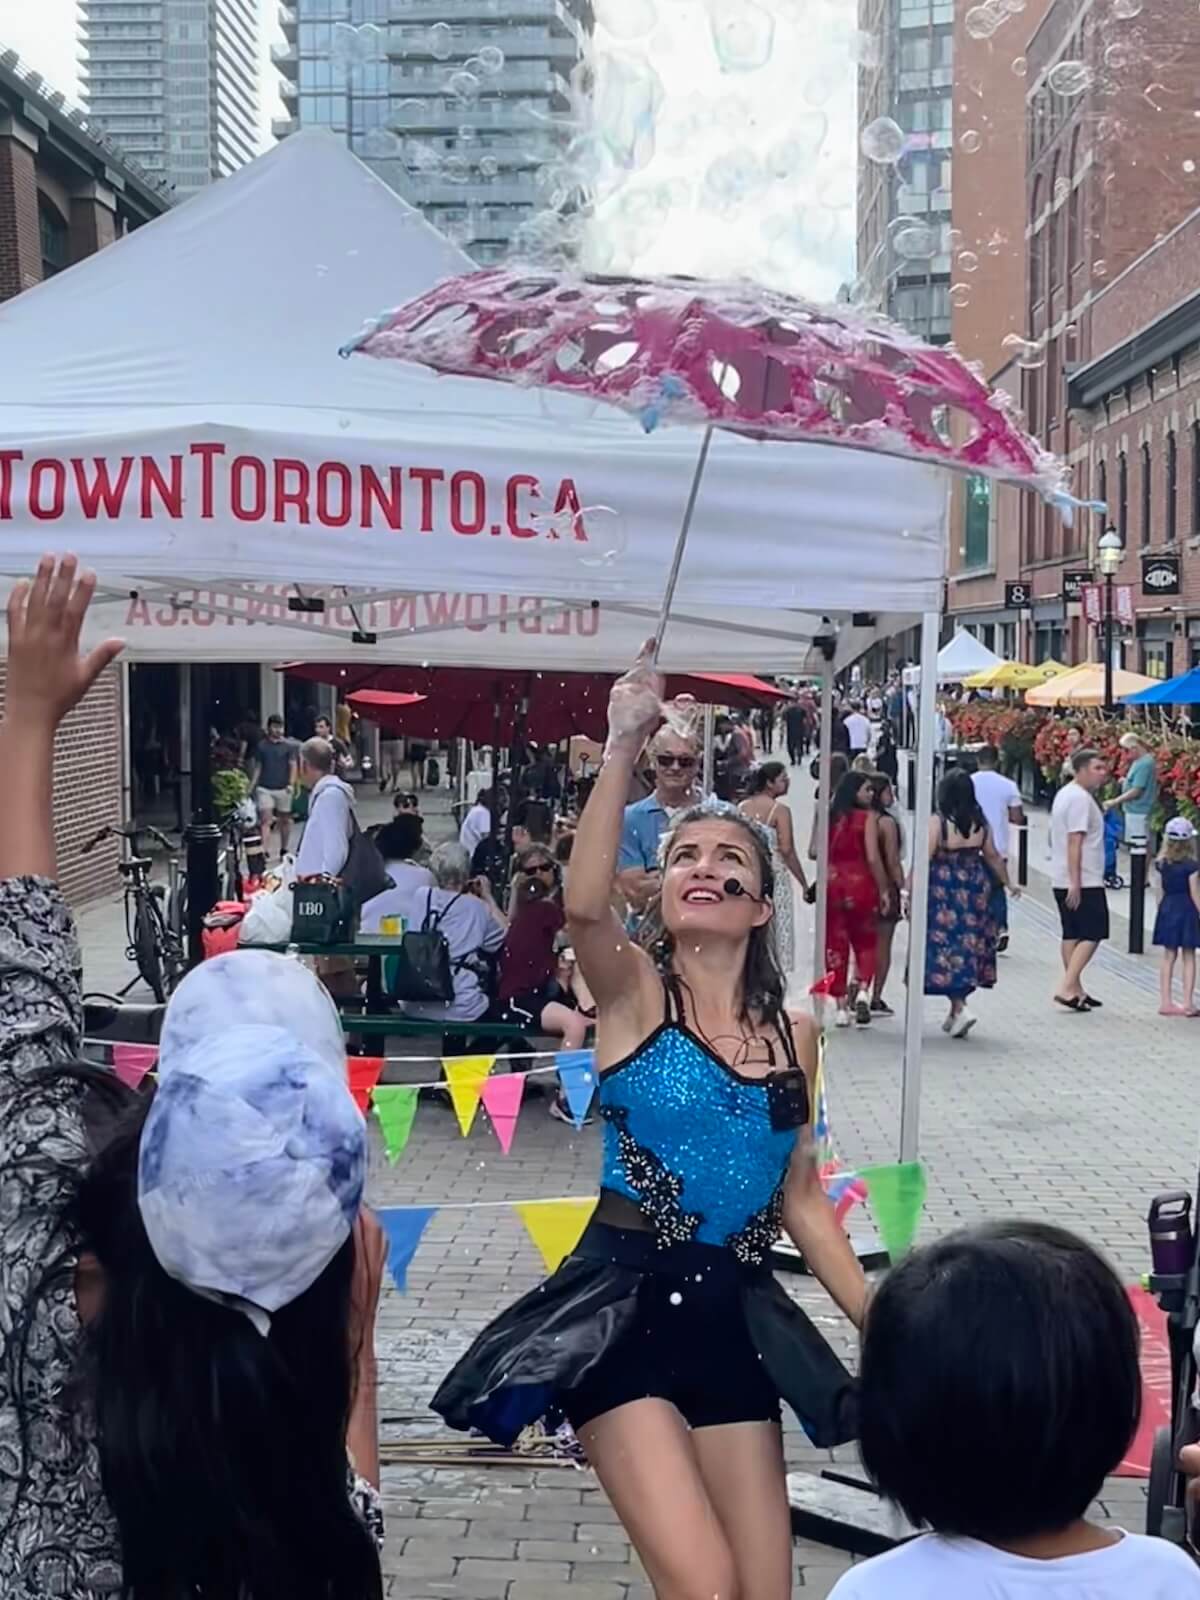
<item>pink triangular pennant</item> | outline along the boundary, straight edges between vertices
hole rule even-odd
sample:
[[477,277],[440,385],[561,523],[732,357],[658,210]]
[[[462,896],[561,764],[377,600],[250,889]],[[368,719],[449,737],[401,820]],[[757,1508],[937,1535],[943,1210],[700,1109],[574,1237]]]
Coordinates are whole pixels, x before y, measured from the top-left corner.
[[520,1110],[525,1084],[525,1073],[498,1074],[489,1078],[482,1088],[481,1099],[503,1152],[507,1155],[510,1151]]
[[112,1063],[114,1072],[126,1086],[135,1091],[139,1089],[145,1076],[155,1068],[158,1055],[157,1047],[143,1044],[113,1043],[112,1048]]

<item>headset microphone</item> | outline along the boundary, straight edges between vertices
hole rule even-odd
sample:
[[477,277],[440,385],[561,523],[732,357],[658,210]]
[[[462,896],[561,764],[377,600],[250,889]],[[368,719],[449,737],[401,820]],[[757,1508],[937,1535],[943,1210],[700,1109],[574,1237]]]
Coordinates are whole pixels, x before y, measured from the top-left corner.
[[732,877],[724,881],[723,888],[726,895],[735,898],[747,898],[758,904],[763,904],[762,898],[753,896],[749,890],[738,880]]

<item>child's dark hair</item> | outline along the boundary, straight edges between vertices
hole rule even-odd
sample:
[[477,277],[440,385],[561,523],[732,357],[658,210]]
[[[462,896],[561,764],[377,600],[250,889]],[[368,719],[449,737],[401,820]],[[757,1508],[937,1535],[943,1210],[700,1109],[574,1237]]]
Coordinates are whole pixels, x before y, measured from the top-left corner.
[[1137,1321],[1121,1284],[1108,1264],[1086,1243],[1064,1230],[1038,1222],[1012,1221],[961,1231],[909,1256],[886,1277],[869,1306],[861,1354],[861,1450],[864,1464],[881,1491],[917,1525],[926,1524],[938,1533],[1002,1544],[1063,1529],[1084,1516],[1106,1477],[1120,1463],[1138,1426],[1141,1401]]

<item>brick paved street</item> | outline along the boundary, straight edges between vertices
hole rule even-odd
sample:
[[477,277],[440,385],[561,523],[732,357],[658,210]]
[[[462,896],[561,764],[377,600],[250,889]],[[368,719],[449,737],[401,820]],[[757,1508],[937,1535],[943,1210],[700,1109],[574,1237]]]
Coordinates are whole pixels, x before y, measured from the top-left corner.
[[[1105,1008],[1087,1017],[1062,1012],[1049,1003],[1057,958],[1057,924],[1035,870],[1034,893],[1013,908],[1012,946],[995,991],[975,997],[979,1025],[968,1041],[950,1041],[938,1028],[945,1006],[928,1005],[921,1144],[930,1182],[924,1237],[977,1218],[1015,1213],[1043,1217],[1077,1228],[1106,1249],[1129,1281],[1147,1269],[1144,1210],[1155,1191],[1194,1184],[1200,1110],[1194,1084],[1200,1022],[1157,1018],[1153,954],[1138,961],[1110,947],[1093,969],[1091,988]],[[511,1469],[390,1466],[383,1473],[390,1520],[386,1564],[391,1595],[414,1600],[546,1600],[567,1590],[575,1600],[633,1600],[648,1593],[626,1541],[591,1474],[571,1468]],[[383,1439],[393,1442],[439,1432],[425,1408],[440,1376],[494,1312],[538,1281],[541,1263],[515,1212],[497,1208],[443,1210],[432,1220],[409,1272],[408,1293],[386,1288],[380,1323]],[[482,1119],[463,1141],[450,1108],[423,1102],[408,1149],[398,1167],[386,1166],[374,1128],[369,1193],[373,1203],[430,1205],[591,1194],[598,1162],[598,1129],[577,1134],[547,1117],[544,1099],[529,1098],[507,1159]],[[893,1159],[897,1150],[902,1022],[897,1019],[832,1035],[829,1057],[831,1111],[836,1140],[847,1163]],[[826,1596],[848,1559],[828,1548],[796,1546],[797,1597]],[[821,1292],[805,1279],[786,1280],[846,1355],[854,1352],[848,1329]],[[1114,1481],[1100,1511],[1133,1530],[1142,1526],[1142,1485]],[[789,1458],[799,1466],[819,1462],[793,1426],[788,1435]],[[792,800],[802,838],[809,782],[802,779]],[[810,912],[798,907],[799,948],[811,947]],[[904,988],[895,977],[890,996],[899,1010]]]

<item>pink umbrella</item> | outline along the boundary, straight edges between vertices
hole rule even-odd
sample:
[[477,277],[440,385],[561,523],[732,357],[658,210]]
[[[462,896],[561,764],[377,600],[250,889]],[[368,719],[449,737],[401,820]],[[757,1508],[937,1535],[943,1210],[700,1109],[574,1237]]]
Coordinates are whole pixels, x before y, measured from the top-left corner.
[[525,268],[485,270],[449,280],[377,320],[343,351],[416,362],[445,373],[560,389],[617,405],[636,413],[648,432],[664,420],[702,423],[705,429],[668,581],[655,644],[660,646],[715,426],[763,440],[811,441],[925,460],[940,466],[1025,484],[1067,507],[1065,469],[1019,426],[1009,396],[991,389],[954,351],[925,344],[883,317],[848,306],[824,307],[745,282],[714,284],[685,279],[598,279],[559,276]]

